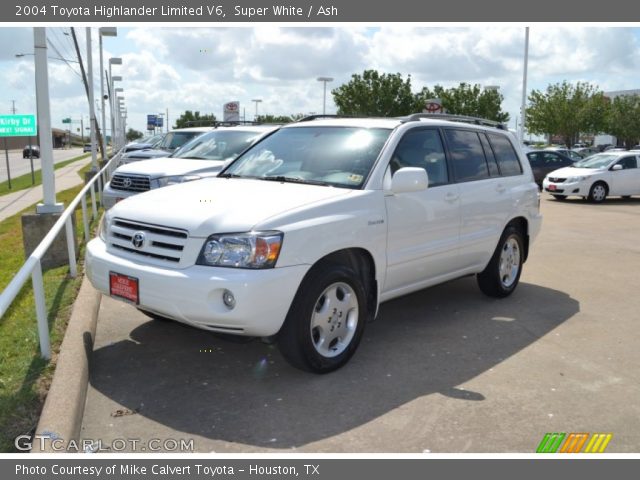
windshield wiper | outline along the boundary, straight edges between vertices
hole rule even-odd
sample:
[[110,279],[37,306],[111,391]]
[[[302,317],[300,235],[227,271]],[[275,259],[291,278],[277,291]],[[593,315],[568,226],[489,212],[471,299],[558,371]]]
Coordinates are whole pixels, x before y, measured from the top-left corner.
[[232,173],[224,173],[219,175],[218,174],[218,178],[244,178],[243,176],[238,174]]
[[316,180],[282,176],[266,176],[264,177],[257,177],[263,180],[270,181],[274,181],[286,183],[291,183],[306,184],[324,186],[330,186],[330,183]]

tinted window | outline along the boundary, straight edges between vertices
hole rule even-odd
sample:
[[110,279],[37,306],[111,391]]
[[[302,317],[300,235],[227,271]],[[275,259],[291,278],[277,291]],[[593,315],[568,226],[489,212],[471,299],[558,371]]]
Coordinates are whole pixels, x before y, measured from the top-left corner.
[[530,152],[532,153],[527,153],[527,156],[532,167],[537,167],[542,166],[542,163],[541,154],[540,154],[536,152]]
[[488,164],[489,170],[491,176],[501,176],[498,168],[497,161],[488,140],[484,134],[479,134],[480,139],[483,147],[486,158]]
[[637,161],[635,156],[629,156],[631,157],[626,157],[622,159],[618,162],[617,163],[623,166],[623,169],[628,169],[637,168]]
[[568,159],[557,154],[553,153],[546,152],[544,155],[544,165],[547,167],[554,167],[558,168],[565,165],[574,163]]
[[393,156],[390,164],[392,172],[404,167],[417,167],[422,168],[427,172],[430,186],[442,185],[448,183],[448,175],[445,154],[441,139],[438,131],[433,129],[418,129],[406,133],[399,143]]
[[452,160],[453,168],[455,175],[457,181],[471,181],[489,178],[489,173],[482,146],[477,133],[473,131],[450,129],[446,129],[445,133]]
[[488,134],[489,138],[499,165],[501,173],[504,176],[518,175],[522,173],[522,168],[515,150],[514,150],[513,146],[506,136],[495,134]]

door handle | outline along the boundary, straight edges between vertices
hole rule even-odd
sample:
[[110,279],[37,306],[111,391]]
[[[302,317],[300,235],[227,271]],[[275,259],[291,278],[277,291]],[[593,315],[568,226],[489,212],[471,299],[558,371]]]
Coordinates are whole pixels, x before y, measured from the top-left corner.
[[454,202],[459,199],[459,195],[453,192],[449,192],[444,196],[445,201],[450,202]]
[[506,187],[504,185],[500,184],[499,183],[496,187],[496,191],[499,193],[504,193],[506,191]]

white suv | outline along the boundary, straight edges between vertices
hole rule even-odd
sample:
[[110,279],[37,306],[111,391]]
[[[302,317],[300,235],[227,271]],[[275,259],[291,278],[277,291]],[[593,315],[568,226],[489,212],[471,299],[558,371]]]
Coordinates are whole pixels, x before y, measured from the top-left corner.
[[233,127],[221,127],[195,137],[170,156],[125,164],[116,169],[110,181],[105,186],[102,197],[104,207],[108,209],[124,198],[153,189],[216,175],[223,167],[225,162],[236,157],[262,135],[275,130],[276,126],[237,126]]
[[315,372],[327,372],[344,365],[356,350],[367,321],[374,318],[381,302],[465,275],[476,274],[482,292],[501,298],[515,291],[531,242],[540,230],[539,194],[527,160],[508,131],[472,123],[461,123],[419,114],[401,119],[315,119],[288,125],[263,138],[228,165],[218,177],[151,191],[121,202],[106,213],[98,237],[88,244],[86,256],[87,273],[94,286],[104,293],[128,302],[152,316],[169,318],[215,332],[262,337],[274,336],[285,358],[296,367]]

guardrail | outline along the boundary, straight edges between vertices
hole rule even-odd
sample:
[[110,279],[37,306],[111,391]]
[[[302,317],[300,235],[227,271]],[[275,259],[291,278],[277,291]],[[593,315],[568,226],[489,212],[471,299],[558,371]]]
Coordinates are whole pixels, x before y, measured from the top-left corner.
[[96,218],[98,214],[96,198],[97,194],[101,198],[102,190],[116,166],[117,157],[113,157],[85,186],[70,203],[53,226],[31,254],[20,269],[0,295],[0,318],[4,315],[20,292],[27,280],[31,277],[34,295],[40,345],[41,356],[48,360],[51,356],[50,340],[48,324],[41,261],[55,239],[64,227],[69,259],[69,274],[73,277],[77,277],[77,264],[72,220],[72,216],[79,204],[81,204],[84,235],[85,242],[89,240],[90,235],[86,193],[90,191],[92,220]]

